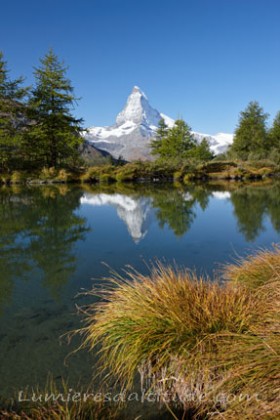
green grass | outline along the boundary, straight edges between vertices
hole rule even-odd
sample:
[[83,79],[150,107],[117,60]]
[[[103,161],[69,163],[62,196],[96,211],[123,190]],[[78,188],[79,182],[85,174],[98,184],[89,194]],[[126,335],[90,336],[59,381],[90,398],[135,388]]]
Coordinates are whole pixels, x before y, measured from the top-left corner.
[[[80,332],[84,337],[83,345],[92,349],[97,348],[100,356],[100,372],[112,375],[126,389],[131,389],[136,373],[140,372],[143,381],[148,381],[152,390],[158,392],[169,403],[175,395],[181,402],[182,410],[195,412],[195,416],[229,418],[276,418],[279,407],[280,379],[279,369],[280,359],[280,252],[277,248],[273,252],[263,251],[234,265],[225,267],[223,278],[227,280],[223,284],[199,278],[188,270],[177,270],[159,265],[152,269],[150,276],[144,276],[132,270],[123,278],[113,275],[104,289],[89,292],[102,298],[99,302],[87,308],[86,325]],[[231,397],[223,402],[217,397],[224,394]],[[191,395],[196,396],[191,401],[184,396]],[[244,402],[244,395],[249,396]]]

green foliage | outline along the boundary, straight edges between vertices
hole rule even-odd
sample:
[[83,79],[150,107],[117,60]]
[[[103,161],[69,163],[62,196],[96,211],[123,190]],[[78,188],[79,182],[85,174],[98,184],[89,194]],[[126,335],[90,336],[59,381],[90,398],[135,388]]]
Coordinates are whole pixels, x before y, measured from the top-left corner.
[[161,139],[165,137],[168,133],[168,127],[163,118],[161,118],[158,124],[158,130],[157,128],[156,138]]
[[278,112],[275,117],[271,128],[269,131],[269,145],[270,147],[269,158],[278,164],[280,164],[280,112]]
[[3,54],[0,50],[0,171],[8,170],[20,163],[21,156],[19,152],[20,150],[21,132],[25,125],[25,107],[23,101],[27,93],[27,88],[22,88],[23,78],[12,80],[9,78],[7,66],[6,62],[4,60]]
[[18,171],[14,171],[11,176],[11,183],[14,184],[19,184],[23,182],[24,181],[24,177],[22,173]]
[[30,124],[25,136],[24,149],[30,162],[35,166],[57,167],[68,166],[76,166],[79,154],[78,148],[82,141],[80,136],[82,120],[74,118],[71,112],[76,100],[73,94],[73,88],[70,81],[65,77],[66,69],[51,49],[41,61],[41,67],[36,68],[34,73],[36,84],[29,102],[29,112]]
[[97,166],[88,168],[82,175],[80,178],[83,183],[87,183],[106,182],[112,182],[116,180],[115,167],[111,165],[104,165],[100,166]]
[[163,119],[160,120],[155,140],[152,141],[151,146],[153,155],[157,156],[157,161],[173,161],[178,168],[185,160],[207,161],[213,159],[213,155],[205,137],[199,145],[191,132],[191,128],[182,120],[176,120],[174,126],[169,129]]
[[45,167],[43,167],[40,174],[40,178],[44,180],[47,180],[55,178],[57,174],[55,167],[49,167],[51,168]]
[[161,153],[162,146],[162,142],[166,137],[168,134],[168,127],[163,118],[161,118],[159,122],[158,127],[155,138],[151,145],[152,147],[152,154],[155,155],[160,155]]
[[191,133],[191,129],[184,121],[179,119],[175,121],[174,127],[168,129],[164,122],[163,123],[161,119],[161,124],[159,127],[159,131],[157,132],[156,139],[152,141],[151,148],[152,146],[152,154],[156,155],[161,159],[165,160],[177,158],[182,159],[189,157],[189,153],[196,145],[196,141]]
[[271,129],[269,132],[269,137],[270,143],[272,148],[276,148],[276,149],[280,150],[280,110],[276,115],[274,119],[272,128]]
[[206,139],[207,138],[203,138],[203,139],[200,144],[199,144],[193,149],[192,153],[192,157],[193,157],[199,161],[208,161],[213,159],[214,155],[211,151],[210,148],[209,144]]
[[156,135],[156,139],[152,141],[152,154],[158,156],[158,158],[162,160],[175,159],[183,159],[188,157],[188,153],[195,145],[195,141],[191,132],[191,128],[182,120],[176,120],[174,126],[169,129],[161,119],[159,129]]
[[239,123],[235,131],[234,140],[230,152],[233,156],[243,160],[252,159],[252,160],[266,157],[269,149],[269,145],[266,125],[268,114],[265,114],[263,110],[256,101],[254,102],[250,102],[246,109],[240,113]]

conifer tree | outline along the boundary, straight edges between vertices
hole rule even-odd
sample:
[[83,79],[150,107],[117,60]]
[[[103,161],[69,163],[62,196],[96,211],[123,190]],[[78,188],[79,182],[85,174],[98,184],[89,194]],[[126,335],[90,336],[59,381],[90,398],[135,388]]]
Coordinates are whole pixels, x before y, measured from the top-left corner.
[[0,170],[5,171],[18,168],[17,166],[21,160],[20,150],[21,130],[25,124],[25,106],[23,101],[29,89],[21,87],[24,79],[22,77],[12,80],[9,77],[6,60],[5,62],[3,54],[0,50]]
[[266,123],[268,116],[256,101],[254,101],[249,103],[246,109],[240,113],[239,123],[235,131],[234,140],[231,149],[231,154],[243,160],[246,160],[250,158],[261,158],[266,156],[268,152],[269,144],[267,140],[267,132]]
[[36,84],[32,92],[32,96],[29,103],[30,111],[30,126],[25,139],[25,148],[31,161],[33,161],[33,165],[51,167],[74,166],[78,158],[78,149],[82,141],[80,136],[82,119],[76,119],[72,114],[76,100],[70,80],[67,79],[65,75],[67,69],[54,53],[51,49],[40,61],[42,66],[36,68],[34,73]]
[[276,115],[274,119],[272,127],[269,132],[269,149],[270,147],[269,154],[269,158],[275,162],[279,164],[280,162],[280,110]]
[[276,115],[273,122],[273,125],[269,133],[270,142],[270,146],[273,148],[277,149],[280,153],[280,110]]
[[168,131],[168,127],[164,119],[162,117],[159,122],[158,127],[156,134],[156,138],[158,139],[162,139],[163,138],[167,135]]
[[[197,146],[197,144],[191,132],[191,129],[185,121],[181,119],[175,121],[174,127],[168,129],[164,127],[164,135],[160,138],[156,138],[152,143],[152,154],[157,155],[161,159],[182,159],[186,158],[190,156],[190,151]],[[160,127],[160,134],[162,131],[162,127]]]
[[210,148],[209,144],[206,138],[204,137],[200,143],[193,149],[192,156],[196,159],[200,161],[207,161],[213,159],[214,155],[211,151]]
[[156,132],[155,139],[153,140],[151,145],[152,149],[152,154],[154,155],[158,155],[160,152],[162,145],[162,140],[167,136],[168,132],[168,127],[163,118],[161,118],[158,124],[158,127]]

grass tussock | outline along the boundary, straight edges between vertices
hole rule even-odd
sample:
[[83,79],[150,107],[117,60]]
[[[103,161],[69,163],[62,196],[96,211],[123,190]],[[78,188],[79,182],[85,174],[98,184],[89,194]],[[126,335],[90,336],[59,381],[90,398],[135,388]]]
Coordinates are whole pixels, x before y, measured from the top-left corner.
[[101,371],[111,374],[127,389],[131,387],[136,373],[140,372],[142,385],[160,395],[164,403],[179,405],[185,413],[190,409],[195,416],[254,419],[258,412],[258,418],[276,418],[279,409],[280,379],[279,369],[280,361],[280,251],[276,248],[273,252],[264,251],[225,268],[223,276],[227,281],[223,283],[213,282],[199,277],[187,270],[177,270],[159,265],[152,269],[150,276],[145,276],[133,271],[127,272],[126,279],[114,275],[103,290],[89,292],[102,298],[99,302],[86,309],[86,326],[80,331],[84,336],[84,345],[99,350]]
[[[21,402],[17,402],[17,398],[6,401],[1,401],[0,418],[4,420],[6,419],[19,420],[103,420],[114,419],[119,420],[121,418],[122,404],[113,404],[104,400],[101,393],[95,397],[91,389],[80,389],[78,393],[72,391],[72,389],[64,380],[59,387],[52,378],[49,378],[44,388],[28,389],[21,391]],[[34,396],[35,401],[31,401]]]
[[252,289],[256,289],[256,288],[269,283],[280,280],[280,248],[276,247],[275,246],[274,251],[268,252],[270,251],[263,250],[244,259],[240,258],[233,264],[226,266],[223,272],[223,277],[228,281],[232,283],[241,283]]

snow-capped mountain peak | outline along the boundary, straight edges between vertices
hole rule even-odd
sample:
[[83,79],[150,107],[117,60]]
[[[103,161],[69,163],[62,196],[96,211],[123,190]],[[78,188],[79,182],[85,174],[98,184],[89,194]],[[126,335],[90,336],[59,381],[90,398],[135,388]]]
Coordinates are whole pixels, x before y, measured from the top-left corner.
[[134,86],[132,91],[127,100],[126,104],[124,108],[117,116],[116,120],[116,124],[118,127],[128,122],[131,122],[138,125],[141,124],[148,126],[153,126],[157,127],[159,121],[161,117],[160,113],[150,105],[147,96],[141,90],[138,86]]
[[[151,160],[151,140],[155,136],[159,121],[163,118],[168,127],[172,127],[175,121],[171,118],[161,113],[151,106],[146,95],[138,86],[134,86],[128,98],[124,109],[118,114],[114,125],[106,127],[91,127],[85,132],[84,136],[87,141],[93,144],[96,148],[109,153],[115,158],[121,157],[127,161],[131,161],[139,159],[147,160]],[[212,151],[216,154],[225,152],[233,140],[233,134],[220,133],[212,135],[193,132],[195,138],[199,142],[204,138],[206,138]]]

